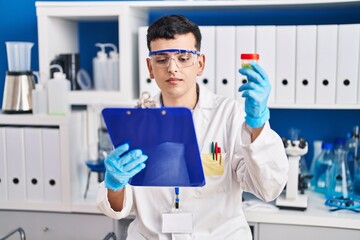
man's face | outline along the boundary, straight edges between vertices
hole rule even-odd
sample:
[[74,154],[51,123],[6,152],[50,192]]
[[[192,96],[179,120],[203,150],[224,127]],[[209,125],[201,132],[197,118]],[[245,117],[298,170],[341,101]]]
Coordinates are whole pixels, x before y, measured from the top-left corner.
[[[152,55],[151,59],[147,59],[147,63],[149,71],[150,78],[154,79],[161,90],[164,97],[169,97],[173,99],[180,99],[188,94],[193,93],[196,88],[196,82],[197,76],[201,75],[204,69],[205,57],[201,55],[192,54],[188,55],[193,61],[188,64],[184,64],[184,61],[187,61],[184,55],[174,52],[166,52],[161,51],[161,53],[157,55]],[[151,48],[151,52],[169,49],[174,49],[191,50],[196,51],[195,44],[195,36],[191,33],[181,35],[177,35],[175,39],[158,39],[150,43]]]

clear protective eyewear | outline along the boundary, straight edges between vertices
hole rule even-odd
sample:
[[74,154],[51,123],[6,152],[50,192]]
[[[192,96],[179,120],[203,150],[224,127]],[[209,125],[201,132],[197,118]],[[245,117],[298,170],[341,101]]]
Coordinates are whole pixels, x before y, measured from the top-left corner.
[[[200,52],[195,50],[177,49],[163,49],[165,50],[161,50],[149,52],[149,56],[153,67],[164,68],[168,68],[171,60],[174,60],[178,68],[185,68],[194,65],[196,59],[199,54],[200,56]],[[169,54],[172,53],[174,54]]]

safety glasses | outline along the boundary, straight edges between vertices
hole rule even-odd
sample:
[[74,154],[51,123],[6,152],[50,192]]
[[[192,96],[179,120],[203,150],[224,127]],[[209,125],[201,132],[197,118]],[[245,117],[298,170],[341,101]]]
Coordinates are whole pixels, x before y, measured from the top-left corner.
[[149,56],[151,61],[152,66],[156,68],[168,68],[171,60],[174,60],[178,68],[185,68],[194,65],[198,55],[200,55],[200,52],[195,50],[177,49],[164,49],[166,50],[161,50],[149,52]]

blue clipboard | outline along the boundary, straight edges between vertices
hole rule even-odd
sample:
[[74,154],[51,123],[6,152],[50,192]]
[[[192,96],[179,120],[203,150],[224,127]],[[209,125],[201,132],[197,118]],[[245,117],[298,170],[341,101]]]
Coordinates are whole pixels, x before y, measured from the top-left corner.
[[102,115],[112,142],[115,148],[127,142],[131,149],[141,149],[148,157],[145,168],[129,180],[129,184],[135,186],[160,186],[183,187],[196,187],[205,185],[205,180],[200,153],[197,140],[191,110],[181,107],[165,107],[163,108],[106,108],[102,110]]

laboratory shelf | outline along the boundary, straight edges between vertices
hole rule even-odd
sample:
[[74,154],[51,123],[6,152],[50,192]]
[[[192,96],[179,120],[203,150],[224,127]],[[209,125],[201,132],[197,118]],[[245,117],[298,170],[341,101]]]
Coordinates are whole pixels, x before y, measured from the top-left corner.
[[[72,91],[70,95],[70,103],[74,105],[89,105],[96,104],[129,106],[138,99],[139,95],[138,37],[138,31],[139,27],[148,25],[151,13],[158,12],[180,12],[192,14],[207,12],[223,14],[229,12],[239,12],[260,7],[266,11],[274,11],[274,9],[293,9],[314,10],[330,9],[334,11],[340,8],[352,9],[359,7],[359,1],[353,0],[242,0],[238,1],[104,1],[91,1],[87,2],[77,1],[72,2],[50,1],[39,1],[35,2],[38,27],[39,51],[39,64],[40,72],[49,72],[49,62],[58,54],[68,52],[79,52],[79,21],[117,21],[118,25],[119,73],[119,91],[102,92],[98,91]],[[301,105],[289,103],[290,104],[272,104],[271,108],[316,109],[360,109],[357,105],[350,105],[340,106],[336,104],[322,105]]]

